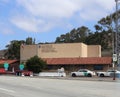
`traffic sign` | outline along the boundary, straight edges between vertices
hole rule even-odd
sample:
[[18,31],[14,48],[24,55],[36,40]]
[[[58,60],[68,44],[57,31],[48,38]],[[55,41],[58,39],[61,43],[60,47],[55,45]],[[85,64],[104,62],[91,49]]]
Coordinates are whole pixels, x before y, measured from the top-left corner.
[[117,61],[117,54],[113,54],[113,60],[114,62]]
[[4,64],[5,71],[6,70],[8,70],[9,65],[6,61]]
[[19,67],[20,70],[23,70],[24,68],[24,64],[20,64]]

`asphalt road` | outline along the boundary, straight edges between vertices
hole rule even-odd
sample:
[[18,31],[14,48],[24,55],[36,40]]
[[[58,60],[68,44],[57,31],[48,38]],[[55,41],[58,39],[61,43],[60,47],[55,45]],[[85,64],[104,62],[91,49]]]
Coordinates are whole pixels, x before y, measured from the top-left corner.
[[55,79],[39,78],[21,77],[16,77],[4,76],[0,76],[0,97],[119,97],[120,95],[120,82],[118,81],[108,81],[110,82],[104,81],[90,81],[76,80],[72,80],[66,79],[68,80]]

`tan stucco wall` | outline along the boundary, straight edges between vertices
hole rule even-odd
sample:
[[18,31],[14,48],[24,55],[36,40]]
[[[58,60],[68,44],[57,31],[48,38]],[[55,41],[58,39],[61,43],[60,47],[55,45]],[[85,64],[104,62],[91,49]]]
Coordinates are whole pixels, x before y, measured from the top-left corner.
[[24,60],[23,61],[28,59],[36,55],[37,55],[42,58],[72,58],[76,57],[74,58],[79,57],[101,57],[101,46],[97,45],[89,45],[89,46],[85,44],[81,43],[60,43],[58,44],[47,44],[31,45],[24,45],[24,47],[21,47],[20,52],[20,60]]
[[88,55],[86,56],[91,57],[101,57],[101,46],[99,45],[89,45],[87,46],[88,54],[87,52]]
[[41,47],[39,49],[39,56],[42,58],[64,58],[68,57],[66,58],[73,57],[81,57],[82,56],[81,49],[81,43],[77,44],[78,43],[73,43],[71,46],[71,43],[65,43],[67,44],[63,43],[65,44],[45,44],[41,45]]
[[87,52],[88,54],[87,49],[87,45],[82,43],[81,46],[81,57],[87,57]]
[[23,45],[25,46],[21,46],[20,49],[20,60],[24,60],[23,61],[28,59],[36,55],[39,55],[37,54],[38,52],[37,45]]

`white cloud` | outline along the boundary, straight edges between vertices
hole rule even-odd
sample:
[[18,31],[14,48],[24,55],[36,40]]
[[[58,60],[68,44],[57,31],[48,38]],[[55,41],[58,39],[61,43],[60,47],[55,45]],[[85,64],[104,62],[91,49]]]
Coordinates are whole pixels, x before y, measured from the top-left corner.
[[45,21],[40,19],[41,18],[36,18],[28,16],[22,16],[21,15],[13,17],[10,21],[19,28],[24,30],[28,32],[39,32],[37,31],[42,32],[44,32],[50,30],[50,29],[52,26],[52,24],[50,24]]
[[[30,17],[17,16],[15,18],[14,16],[11,20],[12,23],[21,29],[32,32],[33,31],[37,31],[37,24],[35,20],[33,19],[28,18]],[[21,19],[21,17],[22,17],[22,18]]]
[[[97,0],[95,1],[102,6],[100,7],[104,7],[102,8],[106,10],[113,10],[113,7],[115,7],[115,0]],[[103,10],[103,11],[104,11],[105,10]]]
[[[15,16],[13,16],[11,20],[10,20],[13,24],[22,29],[29,32],[44,32],[59,26],[67,24],[72,26],[72,21],[70,25],[66,20],[71,21],[74,15],[75,16],[79,19],[80,22],[80,18],[83,21],[95,21],[109,14],[110,10],[112,10],[115,5],[114,4],[114,0],[16,0],[17,2],[17,8],[21,8],[23,9],[22,11],[18,11],[19,14]],[[77,15],[79,16],[76,16]]]
[[50,18],[48,17],[52,18],[50,17],[57,18],[63,18],[61,17],[65,18],[66,16],[66,18],[71,16],[76,10],[77,12],[77,6],[73,5],[75,4],[70,1],[72,0],[35,0],[37,1],[31,0],[18,0],[19,5],[23,6],[29,13],[35,16],[40,16],[46,18]]
[[[91,0],[87,1],[89,0],[85,0],[81,3],[83,3],[82,6],[83,4],[82,8],[83,9],[79,11],[80,13],[81,20],[82,19],[85,21],[89,21],[87,22],[92,21],[97,21],[101,18],[104,17],[109,14],[113,12],[113,8],[115,7],[115,3],[114,0]],[[80,3],[81,1],[81,0],[78,2]]]
[[85,11],[80,14],[80,17],[85,21],[95,21],[96,19],[96,21],[102,17],[104,13],[105,16],[105,14],[106,13],[102,12],[98,11],[100,12],[96,11],[87,10]]

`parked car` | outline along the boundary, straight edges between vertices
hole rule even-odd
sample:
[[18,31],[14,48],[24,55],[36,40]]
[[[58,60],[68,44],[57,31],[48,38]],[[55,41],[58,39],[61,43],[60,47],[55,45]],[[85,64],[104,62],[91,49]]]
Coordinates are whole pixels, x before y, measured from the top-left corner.
[[33,72],[32,71],[24,70],[19,70],[15,71],[15,74],[18,76],[33,76]]
[[4,68],[0,68],[0,74],[6,74],[6,70]]
[[116,70],[108,70],[105,72],[97,72],[97,76],[102,77],[110,77],[114,75],[114,74],[118,76],[119,74],[120,76],[120,71]]
[[72,72],[71,73],[72,78],[73,77],[82,76],[91,77],[95,75],[95,72],[87,69],[79,69],[78,71]]
[[0,75],[4,74],[5,75],[14,75],[14,72],[5,70],[4,68],[0,68]]

